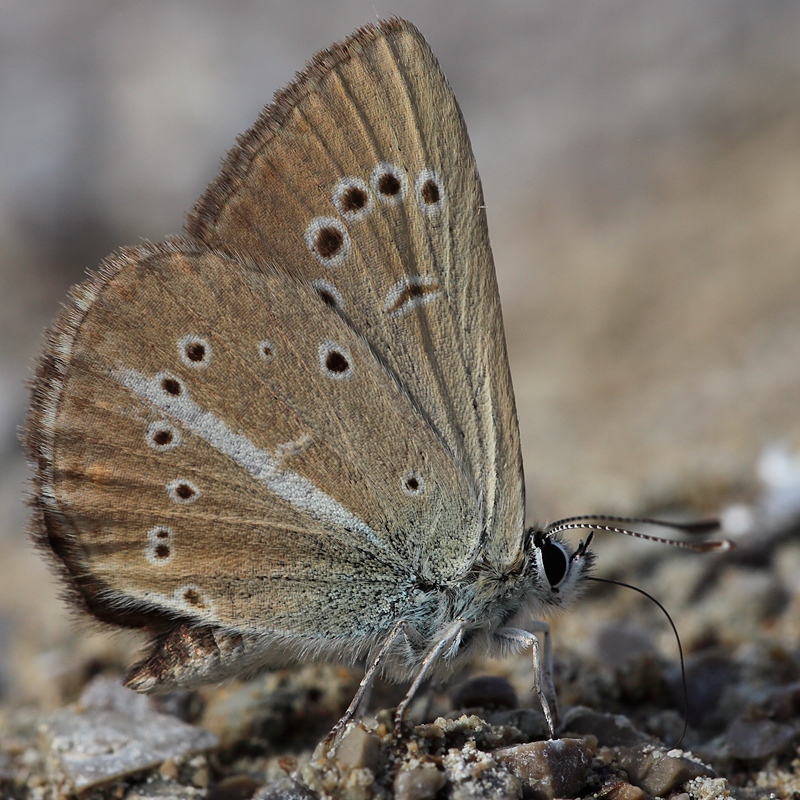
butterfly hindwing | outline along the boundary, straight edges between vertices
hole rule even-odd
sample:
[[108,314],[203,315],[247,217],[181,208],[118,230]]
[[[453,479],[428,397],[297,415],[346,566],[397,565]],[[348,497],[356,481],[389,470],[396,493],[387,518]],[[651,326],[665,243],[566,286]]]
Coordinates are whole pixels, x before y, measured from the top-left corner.
[[[48,469],[40,471],[40,514],[52,549],[60,550],[77,591],[122,610],[171,614],[251,632],[270,631],[314,637],[363,634],[364,621],[347,606],[335,587],[358,579],[375,614],[371,629],[389,627],[393,610],[416,580],[442,581],[441,565],[414,543],[420,517],[434,536],[475,526],[476,499],[458,464],[365,342],[311,288],[280,272],[243,270],[235,262],[185,243],[134,249],[110,261],[97,278],[82,287],[53,334],[53,350],[69,358],[42,371],[33,426],[42,432],[33,443]],[[450,561],[468,558],[460,539],[451,538]]]

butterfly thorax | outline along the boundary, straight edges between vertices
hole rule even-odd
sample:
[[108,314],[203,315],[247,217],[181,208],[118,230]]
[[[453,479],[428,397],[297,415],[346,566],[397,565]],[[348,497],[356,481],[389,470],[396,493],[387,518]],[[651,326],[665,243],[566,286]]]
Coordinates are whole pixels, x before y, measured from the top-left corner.
[[412,592],[412,600],[405,612],[408,629],[405,645],[387,667],[388,676],[402,681],[416,673],[425,656],[453,623],[460,619],[464,624],[463,631],[454,646],[441,660],[436,672],[451,673],[476,655],[502,656],[511,650],[508,639],[498,636],[496,632],[509,627],[526,627],[528,623],[567,608],[578,597],[594,560],[594,554],[580,548],[574,550],[558,538],[546,536],[532,529],[527,533],[520,556],[511,567],[501,570],[487,560],[478,560],[464,577],[449,584],[433,585],[420,582]]

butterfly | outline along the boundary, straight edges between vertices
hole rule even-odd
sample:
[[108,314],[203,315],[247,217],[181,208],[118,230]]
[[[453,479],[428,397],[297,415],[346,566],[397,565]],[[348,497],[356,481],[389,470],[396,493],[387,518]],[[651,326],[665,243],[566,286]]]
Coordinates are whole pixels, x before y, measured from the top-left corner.
[[[537,692],[553,733],[550,638],[540,616],[574,601],[593,563],[588,541],[573,549],[555,530],[525,528],[525,492],[519,433],[481,184],[464,122],[453,93],[422,35],[409,22],[393,19],[363,28],[317,55],[238,140],[217,178],[193,208],[185,236],[119,251],[71,293],[69,304],[50,331],[36,377],[25,439],[35,473],[32,505],[36,540],[63,578],[71,602],[108,625],[144,630],[150,637],[149,652],[128,672],[127,685],[147,693],[196,686],[308,659],[367,659],[366,677],[338,729],[354,715],[376,673],[413,683],[396,716],[399,724],[416,689],[428,675],[455,671],[479,653],[504,654],[532,647]],[[545,633],[543,656],[535,633]]]

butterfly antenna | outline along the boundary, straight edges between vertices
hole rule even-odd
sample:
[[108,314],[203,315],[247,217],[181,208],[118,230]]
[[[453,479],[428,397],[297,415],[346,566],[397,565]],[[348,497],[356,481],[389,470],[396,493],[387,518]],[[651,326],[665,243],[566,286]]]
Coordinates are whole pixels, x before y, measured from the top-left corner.
[[716,518],[686,522],[674,522],[646,517],[634,517],[597,514],[595,515],[584,515],[565,518],[552,523],[550,527],[557,526],[567,523],[586,521],[593,521],[613,522],[627,524],[646,524],[680,530],[692,534],[704,534],[719,530],[721,526],[720,520]]
[[661,602],[643,589],[621,581],[593,576],[586,576],[588,580],[621,586],[636,591],[650,600],[661,610],[667,619],[673,631],[678,647],[682,683],[683,705],[683,729],[680,737],[673,747],[679,747],[688,731],[688,717],[689,703],[684,656],[681,642],[677,628],[671,616]]
[[690,542],[658,536],[602,523],[613,522],[628,524],[648,524],[678,530],[695,535],[707,533],[719,529],[720,523],[717,519],[702,520],[694,522],[671,522],[643,517],[625,517],[606,515],[585,515],[561,519],[546,526],[545,533],[550,535],[567,530],[600,530],[620,533],[644,540],[651,541],[701,553],[731,550],[735,545],[731,540],[723,539],[700,542]]

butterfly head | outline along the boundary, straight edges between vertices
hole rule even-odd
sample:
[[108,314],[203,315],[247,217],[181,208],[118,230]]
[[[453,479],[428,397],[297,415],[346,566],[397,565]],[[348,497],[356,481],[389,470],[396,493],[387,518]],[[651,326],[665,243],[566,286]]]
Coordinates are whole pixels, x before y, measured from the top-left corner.
[[544,595],[547,604],[556,608],[564,608],[572,602],[585,585],[585,579],[593,565],[596,556],[589,549],[593,536],[592,532],[573,549],[560,535],[549,528],[542,529],[532,528],[526,532],[526,543],[527,561],[532,569],[540,595]]

